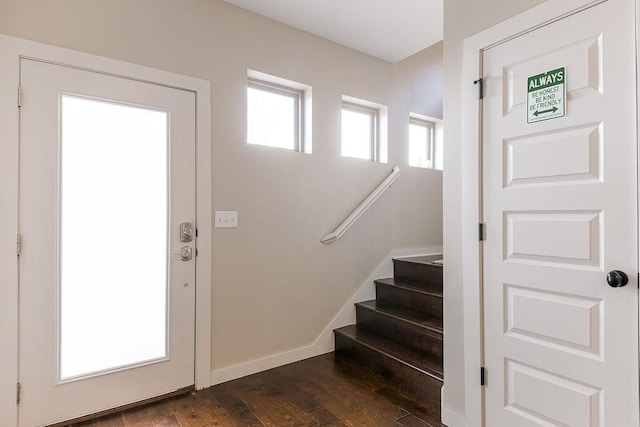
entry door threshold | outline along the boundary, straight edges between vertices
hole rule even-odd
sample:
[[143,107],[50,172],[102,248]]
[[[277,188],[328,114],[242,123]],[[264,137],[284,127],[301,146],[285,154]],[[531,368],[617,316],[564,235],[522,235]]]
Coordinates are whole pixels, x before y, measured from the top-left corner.
[[92,414],[76,418],[62,422],[48,425],[47,427],[62,427],[87,421],[110,415],[130,409],[144,406],[156,402],[191,392],[195,390],[195,385],[191,385],[169,393],[143,400]]

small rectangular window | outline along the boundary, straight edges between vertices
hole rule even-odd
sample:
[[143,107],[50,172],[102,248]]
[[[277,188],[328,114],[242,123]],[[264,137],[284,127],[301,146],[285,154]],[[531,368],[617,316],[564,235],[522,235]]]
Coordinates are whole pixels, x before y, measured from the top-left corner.
[[387,141],[387,127],[388,115],[386,106],[344,95],[342,99],[342,126],[341,153],[343,157],[349,157],[376,161],[382,163],[386,163],[388,154]]
[[430,121],[418,118],[410,117],[409,124],[409,166],[425,168],[434,168],[434,156],[435,124]]
[[305,91],[303,90],[261,80],[249,78],[247,92],[247,144],[287,149],[297,151],[304,151],[304,125]]
[[377,160],[378,111],[377,109],[346,102],[342,103],[342,156],[362,159],[373,160]]

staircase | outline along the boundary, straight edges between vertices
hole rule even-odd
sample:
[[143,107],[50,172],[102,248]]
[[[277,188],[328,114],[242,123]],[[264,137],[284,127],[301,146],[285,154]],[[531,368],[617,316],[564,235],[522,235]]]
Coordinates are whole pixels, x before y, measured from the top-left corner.
[[348,357],[393,380],[401,387],[435,403],[440,404],[440,389],[443,383],[443,323],[442,319],[443,295],[442,263],[434,262],[442,259],[441,255],[394,259],[394,277],[375,281],[377,299],[356,304],[356,312],[357,324],[344,327],[334,330],[336,358]]

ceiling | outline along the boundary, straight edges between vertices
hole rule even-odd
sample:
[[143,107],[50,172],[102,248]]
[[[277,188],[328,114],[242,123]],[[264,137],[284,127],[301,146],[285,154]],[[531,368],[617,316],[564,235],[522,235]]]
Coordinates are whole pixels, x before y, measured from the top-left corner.
[[224,0],[230,3],[272,19],[392,63],[395,63],[443,39],[443,0]]

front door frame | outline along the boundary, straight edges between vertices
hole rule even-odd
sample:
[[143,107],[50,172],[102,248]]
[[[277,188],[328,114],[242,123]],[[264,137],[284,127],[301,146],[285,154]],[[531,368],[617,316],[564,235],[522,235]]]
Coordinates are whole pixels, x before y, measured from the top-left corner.
[[[480,380],[480,368],[484,362],[483,339],[483,322],[482,245],[478,238],[478,224],[482,222],[482,102],[478,97],[478,87],[473,83],[481,77],[483,51],[489,48],[534,30],[555,21],[608,0],[564,0],[562,1],[547,1],[537,6],[466,39],[463,48],[462,94],[463,143],[461,171],[463,171],[462,184],[463,190],[461,211],[465,213],[462,220],[462,247],[464,319],[465,416],[466,426],[473,427],[484,426],[484,395]],[[640,22],[640,14],[635,21]]]
[[18,310],[18,273],[17,238],[19,227],[18,205],[19,199],[19,130],[18,85],[20,74],[20,58],[29,58],[98,72],[191,91],[196,94],[196,222],[198,230],[196,268],[196,279],[195,374],[195,387],[201,389],[210,386],[211,324],[211,197],[211,142],[210,85],[209,81],[107,58],[12,37],[0,34],[0,341],[0,413],[0,425],[18,425],[18,408],[16,402],[18,378],[18,343],[19,333]]

